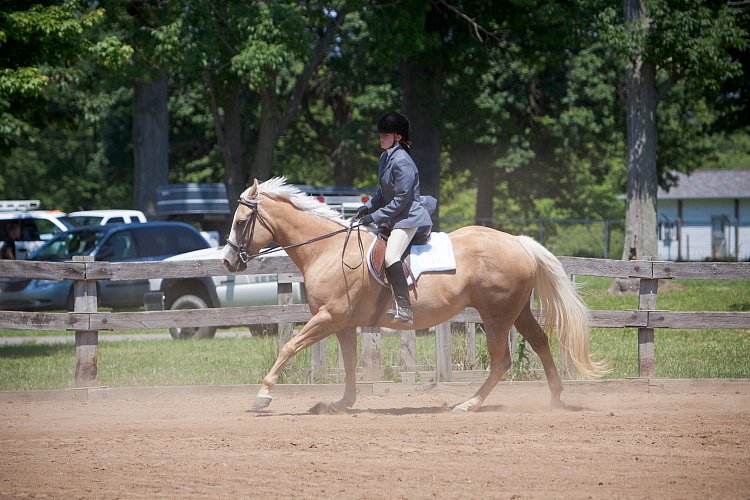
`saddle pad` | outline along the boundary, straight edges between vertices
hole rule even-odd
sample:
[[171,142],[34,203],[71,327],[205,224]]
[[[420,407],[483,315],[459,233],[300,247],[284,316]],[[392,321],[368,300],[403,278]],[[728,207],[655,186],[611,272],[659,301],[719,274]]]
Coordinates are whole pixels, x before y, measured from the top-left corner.
[[[411,246],[409,255],[411,271],[415,281],[422,273],[429,272],[435,272],[455,270],[456,264],[451,241],[447,233],[439,232],[433,232],[426,244]],[[386,285],[379,275],[373,267],[371,255],[375,246],[375,240],[368,249],[367,258],[368,267],[372,276],[382,285]],[[412,276],[407,275],[407,281],[409,285],[413,284]]]

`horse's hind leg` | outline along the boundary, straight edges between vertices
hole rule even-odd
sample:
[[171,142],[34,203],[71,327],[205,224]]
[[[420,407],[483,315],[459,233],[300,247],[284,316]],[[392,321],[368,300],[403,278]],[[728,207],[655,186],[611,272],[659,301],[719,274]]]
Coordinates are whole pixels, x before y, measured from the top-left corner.
[[534,351],[539,357],[543,365],[551,394],[551,403],[553,407],[562,407],[561,394],[563,388],[561,379],[550,350],[548,338],[533,315],[530,308],[530,302],[527,302],[522,312],[514,324],[523,337],[528,341]]
[[335,403],[335,407],[340,409],[352,407],[356,401],[356,357],[357,341],[356,328],[347,328],[336,333],[339,343],[345,370],[345,390],[342,399]]
[[485,326],[487,337],[487,346],[490,357],[490,371],[489,376],[472,398],[454,407],[453,412],[478,411],[486,398],[511,366],[512,363],[509,350],[508,339],[508,333],[511,325],[509,321],[504,321],[493,318],[486,319],[489,315],[484,314],[480,311]]

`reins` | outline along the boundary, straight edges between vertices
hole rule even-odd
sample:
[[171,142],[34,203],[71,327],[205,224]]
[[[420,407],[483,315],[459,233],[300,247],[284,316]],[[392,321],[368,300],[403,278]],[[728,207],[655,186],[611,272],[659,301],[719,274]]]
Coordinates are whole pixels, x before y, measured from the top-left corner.
[[[244,243],[239,245],[227,238],[227,243],[238,255],[241,261],[245,264],[250,260],[256,257],[280,251],[299,247],[329,238],[342,233],[346,232],[346,236],[342,252],[342,261],[345,266],[353,270],[360,267],[364,261],[364,249],[361,237],[360,228],[363,225],[352,219],[347,227],[331,232],[297,243],[284,246],[280,246],[266,251],[254,254],[250,254],[247,250]],[[240,198],[238,203],[251,209],[251,215],[244,227],[242,233],[243,240],[249,229],[250,234],[246,241],[250,244],[254,233],[256,219],[260,222],[273,235],[272,231],[258,210],[259,201],[257,198],[252,200],[247,200]],[[345,252],[352,229],[357,227],[358,243],[362,259],[360,263],[354,267],[349,266],[344,260]]]

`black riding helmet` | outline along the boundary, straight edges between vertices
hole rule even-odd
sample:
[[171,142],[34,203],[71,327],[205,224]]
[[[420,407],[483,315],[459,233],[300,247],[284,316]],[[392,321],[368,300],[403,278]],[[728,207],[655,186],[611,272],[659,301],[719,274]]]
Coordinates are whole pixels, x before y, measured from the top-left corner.
[[410,127],[408,119],[402,114],[395,112],[391,112],[381,117],[377,123],[377,133],[394,133],[402,136],[402,140],[408,143],[409,141],[409,129]]

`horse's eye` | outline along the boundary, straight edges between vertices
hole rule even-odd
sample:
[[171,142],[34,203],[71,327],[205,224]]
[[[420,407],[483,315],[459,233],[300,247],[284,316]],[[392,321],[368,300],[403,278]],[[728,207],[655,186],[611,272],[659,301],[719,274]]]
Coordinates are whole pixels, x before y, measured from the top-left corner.
[[235,225],[237,227],[241,227],[245,224],[246,220],[244,220],[246,219],[236,220]]

